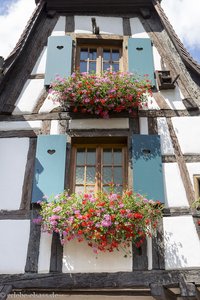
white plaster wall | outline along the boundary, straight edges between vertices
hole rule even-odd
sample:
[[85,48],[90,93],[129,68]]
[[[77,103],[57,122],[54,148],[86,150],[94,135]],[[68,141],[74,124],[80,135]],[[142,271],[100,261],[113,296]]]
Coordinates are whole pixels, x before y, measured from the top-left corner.
[[139,119],[140,133],[141,134],[148,134],[148,119],[145,117],[140,117]]
[[21,201],[22,190],[25,170],[27,159],[27,155],[29,147],[29,138],[1,138],[0,141],[0,192],[1,190],[0,197],[0,210],[15,210],[19,209]]
[[175,132],[178,138],[183,154],[200,154],[200,118],[199,116],[195,116],[193,117],[173,117],[172,120]]
[[[132,271],[132,259],[131,255],[127,257],[124,257],[125,254],[123,250],[117,251],[110,253],[98,253],[98,257],[87,244],[83,242],[79,243],[80,242],[74,240],[69,242],[64,246],[63,257],[63,273],[90,272],[107,272]],[[131,247],[129,250],[131,251]]]
[[168,104],[171,109],[177,109],[184,110],[185,108],[182,101],[184,98],[181,92],[181,91],[177,85],[175,88],[176,89],[162,90],[160,92],[161,94],[164,98],[167,104]]
[[153,47],[153,52],[154,62],[154,66],[155,70],[162,70],[161,61],[161,57],[156,47],[154,45]]
[[145,30],[140,20],[138,20],[140,19],[136,17],[134,18],[130,18],[130,25],[131,29],[132,37],[139,38],[149,38],[149,36]]
[[54,36],[61,36],[65,35],[65,27],[66,17],[62,16],[60,17],[59,18],[53,30],[51,35]]
[[51,94],[49,94],[44,101],[39,111],[39,113],[48,113],[50,112],[55,108],[60,106],[61,105],[57,102],[56,101],[55,97]]
[[166,202],[166,206],[171,207],[189,207],[189,205],[187,199],[185,190],[182,181],[180,174],[179,168],[177,163],[163,163],[164,184]]
[[24,86],[22,91],[19,96],[15,104],[16,106],[13,112],[14,115],[32,113],[33,110],[38,101],[40,96],[43,91],[44,85],[44,79],[31,79],[27,80]]
[[47,53],[47,47],[44,47],[44,48],[39,57],[33,69],[31,74],[44,74],[45,72],[46,59]]
[[0,235],[1,239],[0,256],[0,273],[5,274],[24,273],[24,270],[26,262],[28,244],[30,231],[30,220],[0,220]]
[[40,243],[39,251],[38,268],[38,273],[48,273],[50,268],[51,249],[52,237],[52,235],[47,233],[41,232]]
[[0,122],[0,131],[20,130],[27,130],[40,129],[42,126],[42,121],[36,120],[34,121],[14,121],[10,122],[8,121],[4,121]]
[[189,174],[191,182],[194,188],[194,182],[193,175],[200,175],[200,162],[195,162],[197,163],[188,163],[186,164]]
[[59,121],[57,120],[53,120],[51,121],[50,134],[53,135],[59,134]]
[[114,17],[109,17],[91,16],[75,16],[75,33],[91,33],[92,35],[92,24],[91,19],[92,17],[96,18],[96,21],[97,25],[100,29],[100,34],[110,34],[123,35],[123,27],[122,18]]
[[87,119],[81,120],[83,119],[78,119],[70,120],[69,125],[69,129],[128,129],[129,127],[129,122],[128,118],[118,118],[114,119]]
[[165,256],[165,265],[166,269],[172,269],[189,268],[200,267],[200,243],[192,217],[193,216],[181,216],[177,217],[163,217],[164,234]]
[[161,151],[162,155],[173,155],[174,153],[174,151],[171,139],[169,132],[168,126],[165,117],[159,117],[161,118],[157,118],[158,134],[160,135],[161,141]]
[[155,99],[153,98],[155,97],[149,96],[148,97],[148,107],[145,108],[147,109],[156,110],[160,110],[160,108],[157,103]]

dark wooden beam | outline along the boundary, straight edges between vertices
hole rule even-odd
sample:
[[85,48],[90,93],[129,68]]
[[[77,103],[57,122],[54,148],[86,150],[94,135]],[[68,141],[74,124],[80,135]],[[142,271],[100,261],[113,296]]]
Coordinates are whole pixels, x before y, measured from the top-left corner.
[[39,251],[40,242],[41,230],[41,226],[33,222],[33,219],[36,219],[39,215],[39,208],[35,207],[33,207],[31,211],[31,218],[30,223],[31,221],[30,228],[30,233],[28,246],[27,257],[26,261],[25,272],[29,272],[29,273],[33,272],[33,273],[38,271],[38,267]]
[[0,131],[0,138],[17,137],[35,137],[39,134],[39,130],[13,130],[11,131]]
[[154,283],[150,285],[151,290],[151,294],[154,299],[159,300],[177,300],[177,296],[169,290],[160,284]]
[[179,284],[181,293],[181,297],[182,295],[183,299],[192,300],[200,300],[200,293],[198,289],[197,288],[194,283],[190,283],[186,282],[183,280],[182,279],[180,283]]
[[[0,121],[20,121],[41,120],[59,120],[80,119],[98,119],[97,116],[80,113],[73,113],[73,115],[68,113],[69,112],[55,111],[48,113],[40,113],[39,115],[37,111],[33,114],[17,115],[0,115]],[[140,117],[150,117],[154,118],[159,117],[165,117],[167,118],[179,116],[182,117],[195,116],[199,116],[200,112],[194,112],[190,115],[187,110],[170,110],[164,109],[166,110],[141,110],[137,112],[139,118]],[[111,118],[130,118],[130,115],[127,113],[115,113],[117,114],[111,115]],[[37,110],[39,109],[34,108]]]
[[167,123],[169,130],[170,135],[174,150],[174,151],[179,168],[182,180],[185,190],[186,194],[189,204],[192,204],[195,198],[194,191],[192,185],[187,167],[185,162],[184,157],[181,150],[178,139],[175,132],[171,118],[167,118]]
[[0,300],[6,300],[6,299],[8,295],[12,290],[12,285],[0,285]]
[[128,272],[106,273],[70,273],[72,274],[64,273],[51,273],[45,274],[29,273],[14,275],[0,275],[0,282],[4,285],[8,285],[12,284],[13,289],[48,289],[52,290],[79,289],[96,289],[109,288],[113,289],[140,288],[149,288],[149,284],[155,283],[167,286],[170,285],[174,285],[178,286],[178,282],[180,282],[181,278],[185,278],[185,282],[193,282],[196,284],[200,284],[200,269],[185,270],[162,270],[140,271]]
[[163,226],[163,222],[164,221],[160,220],[158,226],[156,234],[156,236],[152,237],[152,268],[155,269],[165,269],[164,250],[164,239]]
[[131,29],[130,22],[130,18],[128,18],[124,17],[123,20],[123,34],[126,36],[131,36]]
[[[16,51],[14,62],[9,66],[8,70],[5,75],[0,86],[0,111],[3,113],[12,113],[16,100],[19,96],[23,88],[26,81],[29,77],[33,68],[45,45],[48,37],[51,33],[57,21],[57,15],[53,18],[49,18],[47,17],[44,5],[41,5],[42,7],[37,16],[32,27],[30,25],[21,43]],[[6,104],[11,105],[10,109],[4,105]],[[26,64],[23,63],[26,61]]]
[[30,212],[26,210],[1,210],[0,213],[0,220],[4,220],[8,219],[13,220],[21,220],[30,219]]
[[28,210],[30,209],[31,200],[32,188],[32,184],[34,173],[34,166],[36,147],[36,138],[31,138],[29,144],[29,149],[27,157],[27,161],[25,171],[23,186],[22,191],[22,197],[21,202],[20,209],[29,211]]
[[80,0],[69,1],[71,0],[57,0],[55,5],[54,0],[47,0],[47,9],[54,9],[58,12],[63,13],[77,13],[75,14],[83,13],[81,14],[88,13],[93,13],[97,14],[102,13],[106,14],[109,13],[113,14],[114,13],[121,13],[140,12],[140,8],[146,9],[144,8],[149,8],[153,9],[152,0],[135,0],[133,1],[129,0],[125,0],[122,2],[119,0],[100,0],[96,1],[88,0],[84,2],[84,6]]
[[132,251],[133,253],[133,271],[138,270],[148,270],[148,265],[147,248],[147,242],[145,239],[145,241],[140,248],[136,248],[134,245]]
[[156,134],[158,133],[157,122],[157,118],[155,117],[148,117],[148,130],[149,134]]
[[62,272],[62,268],[63,250],[63,246],[61,245],[60,238],[58,234],[54,232],[53,235],[52,240],[51,251],[50,268],[50,272]]

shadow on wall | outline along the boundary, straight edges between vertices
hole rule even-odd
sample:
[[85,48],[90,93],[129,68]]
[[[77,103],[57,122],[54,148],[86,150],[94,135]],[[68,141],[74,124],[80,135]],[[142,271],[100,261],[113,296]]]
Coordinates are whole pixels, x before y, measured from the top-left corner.
[[162,154],[166,155],[169,154],[174,154],[174,150],[172,144],[171,138],[170,138],[168,126],[165,118],[159,118],[158,121],[158,132],[161,138],[161,150]]
[[44,171],[44,169],[39,160],[36,157],[35,162],[35,175],[33,183],[32,200],[32,202],[36,202],[43,199],[44,194],[43,193],[40,189],[38,185],[39,181],[40,174]]
[[[184,248],[183,247],[182,243],[173,241],[173,233],[171,232],[165,232],[164,235],[164,239],[162,247],[164,247],[165,261],[165,263],[166,269],[170,269],[183,268],[188,266],[188,262],[185,256],[181,254],[180,253],[180,248]],[[165,248],[164,246],[165,244]]]
[[172,109],[185,109],[185,108],[182,102],[183,97],[178,86],[176,86],[175,89],[171,90],[163,90],[160,92],[161,94],[164,98],[168,104]]

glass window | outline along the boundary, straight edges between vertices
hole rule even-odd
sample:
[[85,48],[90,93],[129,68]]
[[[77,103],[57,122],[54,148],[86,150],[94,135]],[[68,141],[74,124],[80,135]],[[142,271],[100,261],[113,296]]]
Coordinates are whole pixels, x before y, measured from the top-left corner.
[[105,47],[105,48],[101,46],[86,46],[79,46],[78,56],[77,61],[78,66],[80,68],[80,72],[96,73],[100,73],[107,70],[114,71],[118,71],[122,68],[120,68],[121,52],[121,48],[119,47]]
[[127,178],[126,154],[127,150],[125,145],[99,145],[95,146],[91,145],[74,145],[73,149],[74,155],[74,162],[71,163],[74,169],[73,191],[78,192],[94,192],[100,190],[109,191],[112,184],[114,192],[121,192],[126,186],[127,182],[126,178]]

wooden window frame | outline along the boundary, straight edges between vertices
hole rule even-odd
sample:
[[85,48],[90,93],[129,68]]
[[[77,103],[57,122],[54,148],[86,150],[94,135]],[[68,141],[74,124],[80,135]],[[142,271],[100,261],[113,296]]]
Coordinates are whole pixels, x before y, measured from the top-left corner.
[[76,180],[76,154],[77,148],[85,148],[83,147],[91,148],[95,148],[96,150],[96,178],[95,187],[94,191],[97,192],[98,191],[102,191],[103,186],[102,182],[103,170],[103,165],[102,161],[103,155],[102,156],[103,150],[103,149],[108,148],[121,148],[122,150],[122,167],[123,165],[122,174],[123,181],[122,186],[123,191],[127,188],[128,184],[128,151],[127,144],[123,142],[124,143],[116,143],[111,143],[76,143],[72,144],[72,149],[70,169],[71,170],[70,183],[70,192],[73,193],[75,192]]
[[[80,64],[80,48],[82,47],[101,48],[105,48],[120,49],[121,55],[120,60],[120,64],[119,68],[121,72],[127,71],[127,67],[128,53],[127,49],[128,41],[127,37],[126,37],[119,35],[110,35],[102,34],[101,36],[97,36],[92,34],[75,34],[74,39],[76,47],[75,46],[74,57],[74,71],[75,69],[76,71]],[[98,60],[97,74],[102,73],[98,70],[101,70],[100,62]]]
[[92,44],[80,44],[77,46],[76,59],[76,69],[78,69],[80,65],[80,58],[81,48],[88,48],[95,49],[97,50],[96,69],[96,74],[101,74],[103,71],[103,51],[105,48],[111,50],[119,50],[119,56],[120,54],[119,63],[119,70],[122,71],[123,71],[123,62],[122,47],[119,46],[105,45],[102,44],[101,46],[96,44]]
[[194,184],[195,196],[195,200],[199,199],[200,197],[200,174],[197,174],[193,175]]

